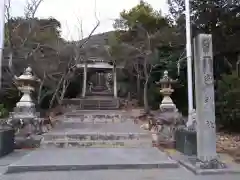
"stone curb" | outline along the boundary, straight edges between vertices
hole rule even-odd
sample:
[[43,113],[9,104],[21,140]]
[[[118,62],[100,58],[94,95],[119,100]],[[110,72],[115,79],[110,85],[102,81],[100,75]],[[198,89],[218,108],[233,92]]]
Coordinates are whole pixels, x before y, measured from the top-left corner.
[[77,171],[96,170],[114,170],[123,169],[121,170],[128,169],[142,169],[140,170],[147,169],[152,169],[171,168],[178,168],[179,166],[179,164],[173,161],[171,162],[163,162],[148,164],[110,164],[100,165],[102,164],[96,165],[48,165],[26,166],[22,166],[12,165],[8,166],[6,173],[16,173],[31,172],[50,171],[72,171],[76,170]]

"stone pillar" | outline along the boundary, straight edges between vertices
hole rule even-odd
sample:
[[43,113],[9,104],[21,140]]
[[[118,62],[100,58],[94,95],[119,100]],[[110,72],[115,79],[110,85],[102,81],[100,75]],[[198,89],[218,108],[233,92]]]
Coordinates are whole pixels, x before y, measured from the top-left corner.
[[213,69],[213,63],[212,40],[212,35],[206,34],[199,34],[194,40],[194,51],[195,81],[196,113],[197,145],[197,155],[199,159],[205,162],[217,159],[216,146],[216,137],[215,114],[214,88]]
[[87,82],[87,64],[85,64],[84,67],[83,80],[82,94],[83,99],[84,98],[86,94]]
[[113,70],[113,74],[114,88],[114,97],[117,98],[117,79],[116,66],[114,66]]

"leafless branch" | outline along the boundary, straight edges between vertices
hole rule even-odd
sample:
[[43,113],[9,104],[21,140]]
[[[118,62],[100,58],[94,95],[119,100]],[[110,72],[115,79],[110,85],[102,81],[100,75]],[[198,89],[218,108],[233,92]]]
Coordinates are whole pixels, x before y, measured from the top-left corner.
[[41,82],[38,93],[38,99],[37,97],[38,104],[42,103],[40,102],[41,98],[42,90],[46,77],[46,73],[44,70],[43,80],[42,78]]
[[[75,50],[75,58],[71,58],[68,63],[66,72],[64,73],[59,81],[55,91],[50,102],[49,108],[51,108],[55,99],[57,96],[61,88],[62,90],[63,91],[59,93],[61,94],[59,98],[60,101],[63,99],[67,88],[70,83],[67,78],[68,77],[71,72],[72,74],[72,68],[76,67],[74,66],[76,65],[72,65],[74,60],[75,60],[75,63],[81,58],[80,51],[89,40],[98,27],[99,27],[100,23],[99,19],[97,18],[96,11],[96,7],[95,8],[95,12],[96,24],[95,26],[90,33],[87,38],[83,39],[85,40],[80,44],[77,43]],[[82,21],[80,21],[80,26],[81,32],[83,31],[82,28]],[[96,6],[96,1],[95,0],[95,4]],[[60,103],[62,102],[58,102]],[[85,63],[86,65],[86,62]]]
[[39,8],[40,4],[44,1],[42,0],[29,0],[27,3],[26,7],[25,8],[25,17],[28,18],[32,18],[30,19],[34,18],[38,8]]

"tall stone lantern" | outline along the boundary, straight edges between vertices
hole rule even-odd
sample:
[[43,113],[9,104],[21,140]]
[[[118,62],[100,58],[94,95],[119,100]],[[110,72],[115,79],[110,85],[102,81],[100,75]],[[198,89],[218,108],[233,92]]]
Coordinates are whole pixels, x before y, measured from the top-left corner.
[[40,81],[38,78],[33,75],[31,66],[30,68],[29,66],[28,68],[26,68],[22,75],[18,76],[20,77],[15,77],[15,81],[19,90],[23,94],[19,102],[17,103],[11,118],[14,121],[18,121],[20,120],[24,122],[22,123],[29,124],[35,124],[32,122],[37,119],[36,112],[35,104],[34,103],[31,96],[32,92],[34,91],[36,86]]
[[174,89],[172,89],[172,85],[176,83],[178,81],[171,79],[168,75],[168,71],[164,71],[164,75],[163,76],[159,81],[160,82],[156,82],[156,84],[160,85],[161,89],[160,92],[163,96],[163,97],[162,101],[160,105],[160,110],[162,111],[171,110],[175,111],[176,109],[177,111],[176,106],[173,102],[170,96],[174,91]]
[[173,147],[175,143],[175,132],[180,126],[184,125],[183,119],[182,118],[182,114],[178,112],[178,110],[172,100],[170,96],[175,91],[171,88],[173,84],[177,83],[177,80],[174,80],[169,77],[168,72],[169,71],[164,71],[164,73],[162,77],[156,84],[160,85],[160,93],[162,94],[163,98],[161,103],[159,106],[159,111],[157,111],[155,115],[157,122],[157,132],[158,136],[157,141],[156,139],[158,145],[165,145],[169,147]]

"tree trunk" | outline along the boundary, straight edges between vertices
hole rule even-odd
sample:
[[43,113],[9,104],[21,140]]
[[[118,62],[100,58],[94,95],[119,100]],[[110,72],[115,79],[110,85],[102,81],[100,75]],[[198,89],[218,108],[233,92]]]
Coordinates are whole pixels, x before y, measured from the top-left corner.
[[141,100],[141,85],[140,76],[138,73],[137,78],[137,98],[140,103]]
[[149,111],[148,98],[148,79],[147,79],[144,84],[144,109],[145,113],[147,113],[148,115]]
[[144,74],[145,78],[144,89],[144,107],[145,113],[147,113],[148,115],[149,111],[148,98],[148,85],[149,75],[147,69],[147,59],[145,59],[144,62]]
[[57,99],[58,97],[57,93],[58,95],[59,91],[59,90],[64,79],[66,74],[64,74],[61,78],[57,86],[55,91],[49,104],[49,109],[52,108],[55,98],[59,101],[59,99]]
[[69,84],[66,79],[64,79],[63,83],[62,87],[63,85],[60,98],[60,101],[61,103],[64,98],[67,88]]
[[41,102],[41,98],[43,86],[45,81],[46,75],[45,71],[44,70],[44,75],[39,88],[38,93],[38,95],[37,102],[39,106]]
[[84,62],[84,68],[83,81],[82,94],[83,99],[84,98],[86,94],[87,82],[87,62]]

